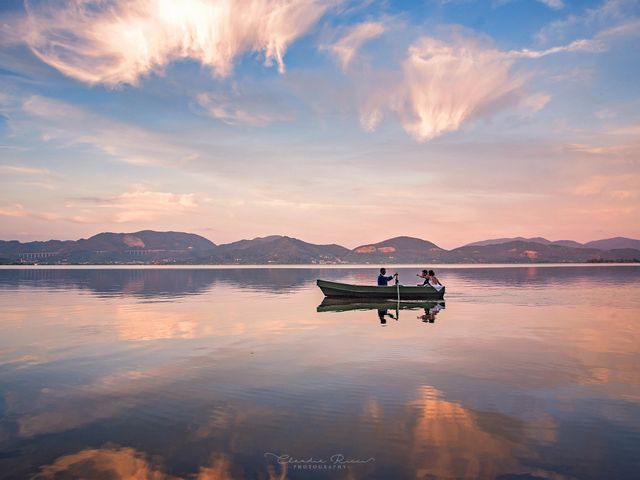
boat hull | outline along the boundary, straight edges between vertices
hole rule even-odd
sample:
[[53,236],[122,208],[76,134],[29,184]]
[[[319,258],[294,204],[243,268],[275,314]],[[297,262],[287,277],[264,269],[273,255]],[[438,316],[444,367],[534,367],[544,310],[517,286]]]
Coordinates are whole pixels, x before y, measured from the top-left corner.
[[[317,284],[325,296],[331,298],[371,299],[386,300],[397,300],[398,294],[397,286],[377,286],[355,285],[327,281],[321,280],[317,280]],[[439,291],[430,286],[405,286],[399,285],[400,300],[434,300],[443,299],[445,292],[445,286]]]

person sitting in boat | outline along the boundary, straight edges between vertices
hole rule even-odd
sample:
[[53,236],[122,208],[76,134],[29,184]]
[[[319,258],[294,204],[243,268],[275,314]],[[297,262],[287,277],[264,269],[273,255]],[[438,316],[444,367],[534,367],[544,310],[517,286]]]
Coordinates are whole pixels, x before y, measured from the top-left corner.
[[429,285],[429,282],[430,278],[428,270],[424,269],[425,270],[422,270],[420,274],[417,274],[417,277],[424,279],[424,281],[422,284],[418,284],[418,286],[422,286]]
[[434,286],[442,286],[438,279],[435,275],[435,273],[433,270],[429,270],[428,272],[429,278],[428,283],[429,281],[429,285]]
[[390,276],[386,276],[386,269],[381,267],[380,272],[377,281],[378,286],[386,286],[388,285],[388,281],[392,280],[395,276],[396,278],[398,274],[396,272],[395,274]]

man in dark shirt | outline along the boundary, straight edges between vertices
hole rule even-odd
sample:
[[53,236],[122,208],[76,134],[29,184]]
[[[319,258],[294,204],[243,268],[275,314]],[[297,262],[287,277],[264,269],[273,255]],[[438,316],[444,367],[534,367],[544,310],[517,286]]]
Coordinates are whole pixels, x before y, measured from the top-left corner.
[[397,274],[397,273],[391,276],[386,276],[386,269],[381,267],[377,282],[378,286],[387,286],[388,282],[398,275]]

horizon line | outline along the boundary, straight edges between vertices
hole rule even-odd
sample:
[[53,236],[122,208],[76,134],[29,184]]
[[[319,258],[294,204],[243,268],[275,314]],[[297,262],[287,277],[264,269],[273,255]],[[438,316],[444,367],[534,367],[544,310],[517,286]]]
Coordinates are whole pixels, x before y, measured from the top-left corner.
[[245,240],[248,241],[272,237],[289,238],[316,245],[335,245],[352,250],[360,247],[377,244],[400,238],[409,238],[428,242],[444,250],[452,250],[479,242],[484,242],[493,240],[510,239],[513,241],[527,241],[533,239],[542,239],[554,243],[564,241],[570,241],[585,245],[592,242],[617,239],[640,240],[636,238],[619,235],[594,239],[583,242],[567,238],[555,240],[551,240],[541,235],[537,235],[529,237],[519,235],[511,237],[498,237],[486,238],[465,243],[456,247],[448,248],[441,247],[437,242],[423,238],[409,235],[397,235],[377,241],[358,244],[352,248],[336,242],[324,243],[316,243],[312,241],[308,241],[295,236],[283,234],[270,234],[260,235],[250,238],[242,238],[222,243],[217,243],[207,236],[197,233],[187,231],[173,230],[160,230],[144,229],[130,232],[102,231],[86,237],[82,237],[73,239],[50,238],[47,240],[22,240],[12,239],[6,240],[0,239],[0,241],[9,242],[17,241],[22,244],[35,242],[62,241],[72,241],[87,240],[101,234],[128,235],[138,234],[143,232],[164,233],[174,233],[196,235],[209,241],[217,247]]

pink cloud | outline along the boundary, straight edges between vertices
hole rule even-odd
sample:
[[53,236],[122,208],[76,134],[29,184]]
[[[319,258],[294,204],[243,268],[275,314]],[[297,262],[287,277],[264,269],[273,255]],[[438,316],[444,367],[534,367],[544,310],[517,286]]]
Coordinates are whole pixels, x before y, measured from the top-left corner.
[[113,219],[116,223],[125,223],[139,221],[146,221],[168,216],[190,213],[194,212],[199,208],[194,194],[179,194],[168,192],[159,192],[146,189],[142,187],[138,187],[129,192],[125,192],[114,198],[111,203],[107,206],[118,210]]
[[550,96],[545,93],[526,92],[525,85],[529,76],[515,71],[515,62],[536,59],[557,54],[577,52],[595,53],[606,51],[615,38],[639,35],[640,20],[631,20],[601,31],[592,37],[576,40],[566,44],[542,50],[527,49],[507,51],[498,49],[485,41],[461,30],[454,31],[449,40],[425,36],[421,37],[409,47],[400,72],[391,75],[383,72],[367,72],[358,79],[360,89],[370,91],[361,103],[360,121],[364,129],[372,131],[382,119],[385,109],[394,112],[398,117],[404,129],[419,141],[427,141],[448,132],[457,130],[466,122],[475,118],[492,114],[511,106],[518,106],[534,111],[539,111],[549,102]]
[[334,43],[324,48],[331,52],[334,57],[336,58],[342,69],[346,71],[348,67],[363,44],[381,35],[385,30],[384,26],[378,22],[365,22],[354,26],[342,37]]
[[211,68],[215,75],[223,77],[230,74],[235,57],[245,53],[262,52],[266,66],[276,63],[280,72],[284,72],[284,55],[289,45],[308,30],[328,8],[329,3],[319,0],[301,0],[293,2],[282,0],[224,0],[216,2],[201,0],[125,0],[106,2],[79,0],[66,0],[62,5],[49,3],[27,4],[28,17],[23,35],[30,48],[40,59],[66,75],[90,84],[101,83],[113,86],[124,83],[137,84],[141,77],[152,72],[159,72],[173,60],[187,58],[194,59]]
[[34,211],[26,209],[20,204],[16,204],[5,207],[0,207],[0,216],[6,217],[23,218],[30,218],[40,220],[56,222],[60,221],[85,224],[86,223],[93,223],[92,221],[81,215],[67,216],[52,212],[42,211]]
[[[99,198],[92,200],[90,208],[85,204],[69,203],[57,206],[57,211],[49,211],[29,209],[18,203],[7,206],[0,206],[0,217],[26,218],[50,222],[68,222],[82,224],[114,224],[153,221],[164,218],[198,213],[199,205],[196,194],[154,191],[142,186],[134,186],[127,191],[115,196],[107,198]],[[69,210],[80,214],[68,214]]]
[[462,124],[479,112],[489,110],[491,105],[504,104],[503,100],[519,92],[524,83],[524,77],[511,72],[514,59],[502,51],[486,45],[477,39],[458,34],[450,42],[430,37],[423,37],[410,46],[403,62],[401,71],[397,77],[387,79],[363,104],[361,123],[365,129],[372,130],[381,119],[384,110],[393,111],[398,117],[404,129],[419,141],[427,141],[445,133],[459,129]]

